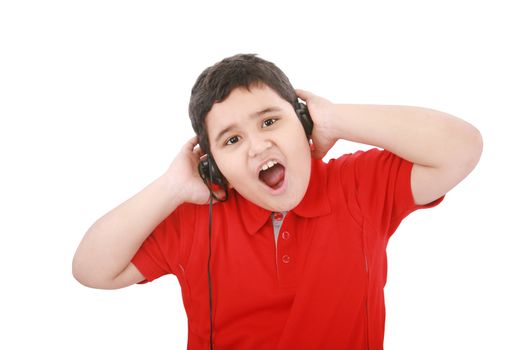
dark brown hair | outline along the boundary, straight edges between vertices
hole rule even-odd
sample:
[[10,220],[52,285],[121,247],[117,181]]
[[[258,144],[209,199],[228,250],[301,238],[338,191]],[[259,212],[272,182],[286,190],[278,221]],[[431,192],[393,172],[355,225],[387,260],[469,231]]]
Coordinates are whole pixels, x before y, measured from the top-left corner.
[[253,54],[238,54],[222,60],[204,70],[197,79],[192,89],[189,105],[189,116],[194,130],[198,137],[198,141],[201,148],[205,153],[210,154],[209,138],[204,121],[213,104],[225,100],[234,89],[240,87],[250,90],[251,86],[264,84],[272,89],[294,107],[297,100],[295,91],[286,75],[273,63],[260,58]]

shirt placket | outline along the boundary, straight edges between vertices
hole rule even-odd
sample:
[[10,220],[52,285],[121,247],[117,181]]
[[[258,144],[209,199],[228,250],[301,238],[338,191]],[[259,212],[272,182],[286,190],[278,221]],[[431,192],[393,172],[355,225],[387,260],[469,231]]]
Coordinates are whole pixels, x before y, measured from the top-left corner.
[[[297,282],[297,266],[298,262],[297,245],[297,240],[295,232],[293,232],[293,228],[290,224],[290,220],[284,220],[279,231],[276,241],[276,263],[278,283],[279,287],[286,288],[295,286]],[[276,212],[273,216],[273,220],[274,222],[283,220],[283,216],[282,213]]]

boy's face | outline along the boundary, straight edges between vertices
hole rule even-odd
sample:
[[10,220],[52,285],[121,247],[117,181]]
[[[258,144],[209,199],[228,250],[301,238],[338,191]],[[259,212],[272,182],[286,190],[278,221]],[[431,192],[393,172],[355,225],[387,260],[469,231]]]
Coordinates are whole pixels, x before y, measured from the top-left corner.
[[[215,103],[205,119],[205,124],[208,131],[211,151],[218,167],[229,183],[241,195],[257,205],[271,211],[286,211],[294,208],[302,199],[309,183],[311,161],[310,148],[303,128],[292,106],[269,87],[261,84],[250,87],[251,92],[243,88],[235,88],[226,99],[220,103]],[[261,167],[270,160],[277,161],[278,165],[267,171],[272,179],[267,181],[272,187],[259,178]],[[267,111],[259,114],[256,112]]]

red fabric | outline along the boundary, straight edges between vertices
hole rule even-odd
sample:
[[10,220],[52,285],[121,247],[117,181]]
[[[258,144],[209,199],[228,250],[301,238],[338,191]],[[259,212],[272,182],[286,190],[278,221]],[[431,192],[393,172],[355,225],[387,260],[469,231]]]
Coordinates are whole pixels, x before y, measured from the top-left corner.
[[[387,270],[386,249],[389,238],[406,216],[414,210],[436,206],[445,196],[423,206],[415,206],[410,185],[410,175],[413,164],[388,151],[374,148],[332,159],[327,163],[312,158],[312,171],[308,190],[300,204],[285,216],[281,229],[276,250],[270,212],[253,204],[231,189],[229,201],[213,205],[212,258],[214,349],[318,349],[379,350],[383,348],[385,313],[383,288],[386,282]],[[136,254],[132,261],[150,282],[164,274],[175,274],[180,282],[184,304],[188,318],[188,350],[209,350],[209,315],[207,270],[208,248],[208,206],[184,203],[157,226]]]

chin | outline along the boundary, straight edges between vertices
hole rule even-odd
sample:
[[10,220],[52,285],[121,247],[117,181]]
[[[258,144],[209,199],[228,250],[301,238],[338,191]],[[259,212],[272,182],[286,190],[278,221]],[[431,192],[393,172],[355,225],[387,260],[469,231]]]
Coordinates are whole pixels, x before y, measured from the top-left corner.
[[269,208],[265,208],[267,209],[274,212],[285,212],[292,210],[297,204],[295,205],[280,205]]
[[305,194],[306,193],[301,193],[303,194],[295,196],[292,198],[288,198],[284,201],[282,200],[275,203],[268,208],[265,208],[272,211],[277,211],[281,212],[285,211],[289,211],[293,209],[300,203],[303,198]]

